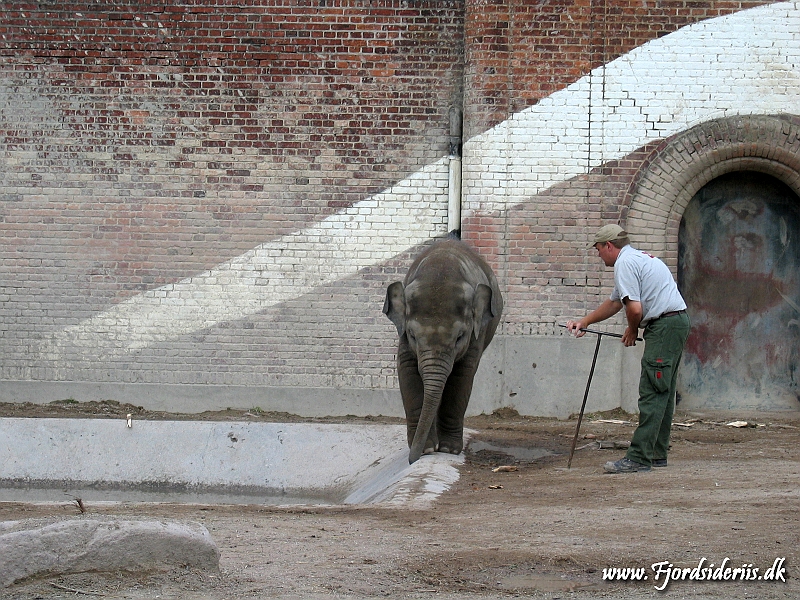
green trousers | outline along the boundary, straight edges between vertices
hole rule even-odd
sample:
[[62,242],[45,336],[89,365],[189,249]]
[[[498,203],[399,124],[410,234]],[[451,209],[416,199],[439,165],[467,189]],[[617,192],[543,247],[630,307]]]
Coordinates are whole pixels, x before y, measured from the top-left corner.
[[639,410],[639,422],[626,455],[628,459],[650,466],[654,459],[667,459],[673,414],[675,407],[675,398],[678,368],[690,329],[690,322],[686,312],[658,319],[649,324],[644,331],[645,347],[641,363],[641,371],[638,406]]

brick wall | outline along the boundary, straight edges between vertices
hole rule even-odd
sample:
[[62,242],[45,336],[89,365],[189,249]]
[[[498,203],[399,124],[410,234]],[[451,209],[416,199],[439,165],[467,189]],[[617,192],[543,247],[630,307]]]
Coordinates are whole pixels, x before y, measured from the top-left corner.
[[[590,310],[610,290],[610,275],[587,247],[587,236],[604,222],[663,223],[633,231],[637,244],[673,258],[676,250],[674,200],[641,202],[637,185],[684,140],[683,132],[721,118],[738,132],[737,116],[800,113],[798,8],[793,3],[687,2],[654,5],[638,2],[544,2],[479,0],[292,0],[239,3],[216,1],[175,4],[122,2],[102,11],[93,3],[19,3],[0,20],[0,213],[4,242],[0,251],[0,379],[7,382],[136,384],[233,387],[266,390],[257,400],[269,408],[270,390],[343,388],[395,392],[393,325],[380,313],[386,284],[401,278],[418,246],[447,231],[449,108],[464,107],[462,235],[494,264],[506,298],[505,318],[495,347],[502,372],[506,340],[560,339],[556,323]],[[535,391],[508,380],[491,383],[502,394],[493,405],[515,404],[522,412],[537,412]]]
[[[579,8],[539,3],[543,19],[519,18],[530,5],[474,3],[474,17],[467,13],[465,111],[473,131],[464,147],[464,236],[492,260],[505,292],[506,306],[499,347],[490,350],[496,371],[487,373],[483,394],[493,394],[494,407],[509,404],[532,414],[568,414],[578,407],[563,398],[579,398],[582,382],[571,376],[580,345],[567,340],[556,324],[587,313],[604,299],[611,289],[611,270],[605,269],[588,243],[591,234],[605,222],[618,222],[631,231],[634,245],[664,258],[674,271],[677,267],[678,229],[682,212],[691,196],[716,175],[747,168],[769,173],[799,193],[797,161],[800,145],[793,132],[800,105],[796,57],[800,56],[800,15],[795,4],[671,4],[668,10],[624,3],[583,5]],[[636,372],[604,384],[593,405],[635,407]],[[747,407],[786,408],[784,399],[754,398],[752,393]],[[502,50],[494,55],[486,44],[471,45],[472,32],[486,42]],[[603,362],[622,374],[615,356]],[[622,329],[622,314],[605,327]],[[558,62],[569,54],[572,68],[567,70]],[[526,98],[520,106],[497,98]]]
[[[790,112],[797,107],[796,88],[789,77],[775,79],[773,88],[759,83],[773,59],[757,60],[741,50],[744,39],[749,39],[744,11],[764,3],[671,3],[669,7],[631,2],[592,2],[567,5],[561,2],[467,2],[465,116],[471,136],[465,147],[465,207],[464,237],[491,257],[507,288],[505,335],[558,334],[553,324],[586,313],[609,293],[610,273],[586,246],[590,233],[609,221],[626,223],[626,199],[636,179],[673,135],[703,120],[733,114]],[[796,53],[797,36],[789,32],[796,16],[793,5],[774,17],[791,38],[789,54]],[[675,223],[668,247],[662,241],[653,248],[673,260],[678,247]],[[782,36],[765,25],[764,39]],[[760,89],[736,94],[751,81]],[[789,62],[779,68],[794,69]]]
[[[242,3],[221,1],[168,4],[157,2],[17,4],[0,19],[0,212],[2,223],[2,379],[111,382],[386,386],[391,380],[392,349],[380,314],[385,276],[405,263],[393,257],[414,244],[413,228],[421,242],[445,230],[446,202],[435,202],[448,173],[436,162],[448,152],[449,108],[460,103],[463,65],[463,3],[453,1],[326,2],[299,0]],[[375,260],[349,268],[335,262],[347,230],[371,218],[369,199],[403,180],[406,194],[435,199],[426,208],[397,207],[389,221],[358,230],[361,247],[372,251]]]

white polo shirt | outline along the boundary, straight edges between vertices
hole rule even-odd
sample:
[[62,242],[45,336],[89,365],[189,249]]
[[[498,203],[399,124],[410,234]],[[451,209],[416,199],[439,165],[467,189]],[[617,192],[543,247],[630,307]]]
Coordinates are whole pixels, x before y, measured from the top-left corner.
[[622,248],[614,264],[614,277],[615,285],[611,295],[611,301],[621,301],[626,298],[642,303],[643,318],[640,327],[645,327],[650,320],[660,317],[662,314],[686,309],[686,304],[678,290],[676,283],[669,269],[661,260],[628,245]]

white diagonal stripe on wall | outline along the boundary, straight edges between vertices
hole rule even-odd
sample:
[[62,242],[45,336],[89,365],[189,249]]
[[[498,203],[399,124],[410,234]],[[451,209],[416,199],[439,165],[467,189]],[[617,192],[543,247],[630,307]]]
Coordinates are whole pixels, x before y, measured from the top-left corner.
[[648,143],[672,135],[704,121],[740,114],[800,113],[800,4],[792,2],[769,5],[698,23],[637,48],[506,120],[486,133],[469,140],[464,147],[465,214],[501,210],[526,201],[550,187],[612,160],[620,159]]
[[[769,5],[698,23],[646,44],[604,66],[464,144],[464,209],[466,214],[507,209],[607,161],[623,157],[651,141],[667,137],[703,121],[737,114],[800,113],[800,3],[790,2]],[[207,272],[141,294],[54,335],[42,346],[42,357],[59,361],[65,348],[82,348],[102,354],[136,349],[247,316],[383,262],[446,231],[448,159],[441,159],[388,189],[306,229],[262,245]]]
[[389,189],[319,222],[313,227],[264,244],[207,272],[145,292],[74,326],[65,329],[49,340],[42,352],[43,357],[58,360],[67,346],[96,351],[133,350],[200,330],[230,319],[233,305],[238,319],[307,293],[318,286],[353,275],[366,266],[381,263],[446,231],[448,163],[445,158],[417,172]]

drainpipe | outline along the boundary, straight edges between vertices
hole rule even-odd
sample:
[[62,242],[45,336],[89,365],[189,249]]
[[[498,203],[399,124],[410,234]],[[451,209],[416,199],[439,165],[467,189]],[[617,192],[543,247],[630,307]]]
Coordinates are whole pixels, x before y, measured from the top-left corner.
[[461,203],[462,169],[461,149],[462,141],[462,111],[458,107],[452,106],[449,111],[450,134],[449,139],[449,173],[448,196],[448,231],[460,238],[461,234]]

